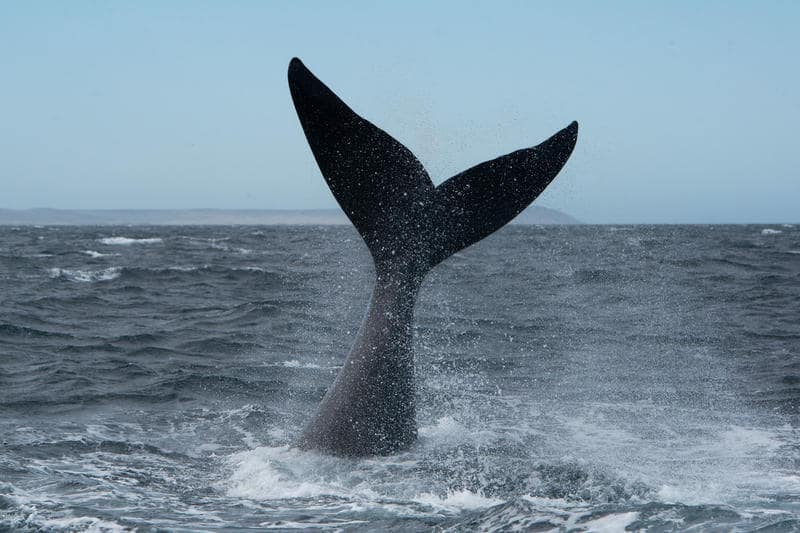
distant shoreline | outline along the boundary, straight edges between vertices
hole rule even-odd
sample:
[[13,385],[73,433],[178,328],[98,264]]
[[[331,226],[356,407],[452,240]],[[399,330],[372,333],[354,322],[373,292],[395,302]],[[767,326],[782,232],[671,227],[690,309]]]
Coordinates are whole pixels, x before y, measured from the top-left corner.
[[[284,210],[181,209],[177,210],[165,209],[132,209],[128,210],[116,209],[80,210],[41,208],[16,210],[0,208],[0,225],[22,226],[39,225],[146,225],[150,226],[193,225],[347,225],[351,223],[340,209]],[[554,224],[570,225],[581,224],[577,219],[559,211],[545,207],[531,206],[518,216],[512,223],[529,225]]]

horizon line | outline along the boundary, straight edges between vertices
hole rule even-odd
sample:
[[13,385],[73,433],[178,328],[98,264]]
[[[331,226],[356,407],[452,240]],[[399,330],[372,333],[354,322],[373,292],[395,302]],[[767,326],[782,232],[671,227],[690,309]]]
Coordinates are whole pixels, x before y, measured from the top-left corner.
[[[127,221],[8,221],[0,220],[0,226],[138,226],[243,225],[285,226],[302,225],[347,225],[351,224],[344,211],[337,207],[325,208],[227,208],[205,207],[181,208],[64,208],[44,207],[14,208],[0,207],[0,212],[23,213],[50,212],[98,214],[129,213],[165,213],[214,212],[222,214],[247,213],[279,214],[306,213],[324,213],[342,220],[309,221],[230,222],[220,221],[195,222],[179,221]],[[539,222],[526,220],[524,214],[513,222],[517,225],[575,225],[598,226],[707,226],[730,225],[776,225],[789,226],[800,225],[800,221],[763,221],[688,222],[672,221],[668,222],[628,221],[582,221],[560,210],[544,206],[534,205],[530,208],[548,211],[557,218],[564,217],[563,221],[554,220]]]

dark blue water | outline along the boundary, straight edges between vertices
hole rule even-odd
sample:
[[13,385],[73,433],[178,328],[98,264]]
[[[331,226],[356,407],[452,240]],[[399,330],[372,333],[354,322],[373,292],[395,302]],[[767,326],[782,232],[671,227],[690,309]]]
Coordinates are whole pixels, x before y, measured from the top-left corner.
[[358,328],[369,295],[372,273],[366,249],[349,227],[0,227],[0,530],[214,530],[332,528],[351,530],[449,530],[663,531],[798,530],[800,520],[800,227],[778,226],[510,227],[443,263],[425,283],[417,311],[416,338],[420,440],[410,451],[390,457],[352,460],[298,451],[289,446],[329,386]]

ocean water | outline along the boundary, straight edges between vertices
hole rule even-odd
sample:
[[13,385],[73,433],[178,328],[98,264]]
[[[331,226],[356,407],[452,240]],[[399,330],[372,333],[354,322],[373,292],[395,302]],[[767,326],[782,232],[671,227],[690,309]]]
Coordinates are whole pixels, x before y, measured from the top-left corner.
[[365,311],[373,275],[367,251],[350,227],[0,227],[0,530],[43,531],[209,530],[504,531],[790,531],[800,527],[800,226],[511,226],[440,265],[425,282],[418,305],[415,334],[420,439],[412,449],[393,456],[354,460],[301,451],[291,446],[341,365]]

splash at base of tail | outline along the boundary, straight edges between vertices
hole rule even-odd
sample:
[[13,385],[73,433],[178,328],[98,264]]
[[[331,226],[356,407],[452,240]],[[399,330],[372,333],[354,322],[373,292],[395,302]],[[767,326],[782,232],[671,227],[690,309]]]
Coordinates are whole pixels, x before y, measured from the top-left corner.
[[574,122],[539,145],[519,150],[470,168],[435,187],[425,169],[407,147],[354,112],[296,58],[289,63],[288,79],[294,105],[314,156],[331,191],[364,240],[374,260],[377,278],[369,309],[347,360],[300,439],[299,446],[349,456],[387,455],[408,447],[416,438],[414,371],[412,348],[412,328],[415,299],[426,273],[446,258],[498,230],[525,209],[557,175],[573,151],[579,126]]

